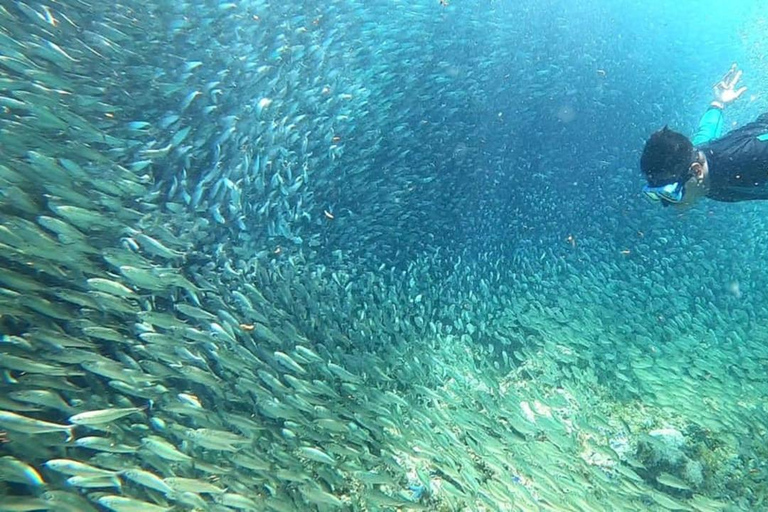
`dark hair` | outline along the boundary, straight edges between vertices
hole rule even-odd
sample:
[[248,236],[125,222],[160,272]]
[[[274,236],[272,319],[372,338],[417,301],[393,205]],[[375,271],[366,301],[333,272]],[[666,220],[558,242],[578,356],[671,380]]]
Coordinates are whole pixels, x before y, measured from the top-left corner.
[[640,166],[650,186],[660,186],[684,179],[688,175],[691,163],[697,160],[693,145],[687,137],[671,130],[667,126],[652,134],[646,143],[641,157]]

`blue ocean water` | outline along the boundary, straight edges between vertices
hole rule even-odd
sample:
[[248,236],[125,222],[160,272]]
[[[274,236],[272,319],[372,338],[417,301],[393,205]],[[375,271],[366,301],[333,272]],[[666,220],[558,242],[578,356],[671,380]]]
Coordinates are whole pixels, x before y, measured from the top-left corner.
[[19,1],[0,3],[0,493],[0,510],[506,510],[760,510],[764,505],[766,394],[765,204],[703,202],[686,211],[647,203],[638,161],[646,138],[663,125],[691,135],[712,98],[712,87],[735,62],[749,91],[724,112],[728,129],[747,123],[766,110],[766,18],[763,2],[493,1],[269,1],[43,2]]

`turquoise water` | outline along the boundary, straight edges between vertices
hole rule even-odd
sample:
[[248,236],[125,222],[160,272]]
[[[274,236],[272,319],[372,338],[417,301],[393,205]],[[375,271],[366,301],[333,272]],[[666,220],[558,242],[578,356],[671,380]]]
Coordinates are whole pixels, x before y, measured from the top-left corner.
[[759,2],[722,3],[452,2],[120,2],[7,2],[0,5],[0,479],[0,511],[363,510],[507,511],[764,510],[765,495],[766,298],[764,280],[766,204],[704,202],[687,211],[657,208],[643,200],[639,157],[646,137],[664,124],[689,135],[711,99],[712,85],[737,61],[749,91],[725,111],[728,128],[743,125],[765,111],[765,15]]

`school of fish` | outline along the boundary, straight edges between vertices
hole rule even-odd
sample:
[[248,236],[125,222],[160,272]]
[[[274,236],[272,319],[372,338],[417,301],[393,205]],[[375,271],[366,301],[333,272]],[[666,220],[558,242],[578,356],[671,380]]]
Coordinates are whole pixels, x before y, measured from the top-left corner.
[[[502,29],[440,2],[196,2],[172,1],[101,3],[85,0],[15,1],[0,3],[0,512],[311,511],[535,511],[760,510],[768,496],[763,395],[768,389],[760,327],[732,329],[713,294],[696,296],[694,314],[680,306],[674,316],[660,294],[648,296],[647,311],[615,314],[616,302],[639,300],[631,281],[641,274],[649,291],[664,286],[671,298],[690,295],[689,283],[668,280],[673,262],[647,273],[640,253],[652,254],[666,243],[648,236],[630,250],[567,259],[583,240],[548,242],[455,244],[448,237],[489,229],[489,219],[463,213],[478,201],[478,188],[461,185],[466,172],[498,186],[497,172],[467,169],[488,156],[467,137],[483,138],[466,109],[482,101],[471,92],[503,87],[484,74],[481,55],[460,55],[472,64],[458,66],[445,25],[460,39]],[[566,57],[515,78],[520,83],[556,82]],[[543,48],[507,49],[519,66]],[[549,100],[546,84],[532,90],[532,105]],[[435,40],[431,53],[411,39]],[[536,109],[532,106],[517,119],[524,124]],[[743,317],[758,320],[766,313],[756,309]]]

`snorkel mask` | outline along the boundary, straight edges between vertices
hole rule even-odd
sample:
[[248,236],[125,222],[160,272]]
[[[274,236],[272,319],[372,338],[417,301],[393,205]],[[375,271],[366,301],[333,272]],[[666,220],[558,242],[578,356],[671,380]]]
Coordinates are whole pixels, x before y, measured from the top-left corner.
[[685,183],[687,179],[686,177],[685,179],[664,185],[653,187],[649,185],[645,185],[642,190],[647,198],[654,202],[658,202],[660,201],[666,206],[667,203],[671,203],[676,204],[682,202],[685,194]]
[[642,191],[647,198],[654,202],[661,202],[663,206],[668,206],[671,204],[677,204],[682,202],[685,196],[685,185],[694,174],[690,166],[683,175],[674,181],[663,185],[651,186],[649,183],[643,186]]

